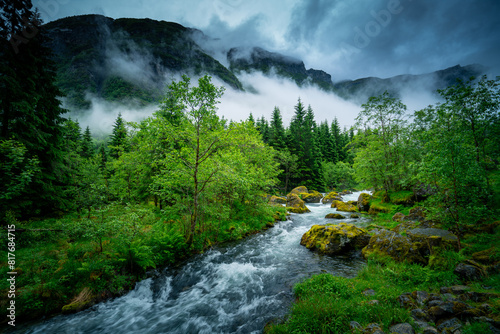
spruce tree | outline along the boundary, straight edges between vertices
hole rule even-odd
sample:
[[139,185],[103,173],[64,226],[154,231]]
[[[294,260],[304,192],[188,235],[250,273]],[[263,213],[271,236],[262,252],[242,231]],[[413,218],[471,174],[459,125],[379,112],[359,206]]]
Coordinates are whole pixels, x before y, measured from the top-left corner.
[[119,113],[113,127],[112,134],[110,140],[109,146],[110,150],[109,155],[114,158],[118,159],[120,155],[128,150],[127,145],[127,130],[125,126],[125,123],[120,113]]
[[91,134],[89,126],[87,126],[83,135],[81,146],[81,153],[82,157],[87,158],[91,157],[94,153],[93,143]]
[[272,117],[270,125],[270,135],[269,144],[277,150],[284,150],[286,147],[286,138],[285,127],[284,129],[281,113],[278,107],[275,107],[273,111]]
[[23,202],[18,205],[26,207],[23,214],[30,215],[64,207],[65,201],[63,189],[69,181],[69,176],[65,174],[62,117],[65,110],[61,108],[59,98],[62,94],[55,85],[56,76],[50,50],[44,45],[46,40],[45,33],[31,2],[27,0],[0,0],[0,73],[0,140],[15,140],[26,148],[28,157],[35,157],[39,162],[40,171],[21,197]]

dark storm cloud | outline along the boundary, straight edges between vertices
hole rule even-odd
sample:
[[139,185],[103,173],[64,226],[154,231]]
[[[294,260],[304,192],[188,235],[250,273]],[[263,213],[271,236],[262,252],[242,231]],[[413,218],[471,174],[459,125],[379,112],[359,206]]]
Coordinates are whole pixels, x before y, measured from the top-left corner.
[[314,0],[302,2],[295,7],[287,33],[288,39],[298,53],[307,54],[307,50],[316,50],[308,56],[311,66],[320,66],[322,61],[323,69],[329,69],[334,77],[389,76],[405,73],[419,73],[428,72],[459,64],[481,63],[498,69],[499,65],[500,37],[500,2],[492,0],[488,1],[449,1],[415,0],[339,1]]
[[220,48],[257,45],[275,52],[280,52],[303,60],[307,68],[322,69],[331,74],[334,80],[371,76],[386,77],[406,73],[416,74],[430,72],[459,64],[463,65],[478,63],[495,68],[498,75],[500,52],[500,1],[496,0],[439,0],[255,0],[251,1],[235,0],[150,0],[146,1],[78,0],[34,0],[46,21],[70,15],[100,13],[114,18],[125,17],[147,17],[158,20],[174,21],[189,27],[198,28],[211,37],[218,38]]

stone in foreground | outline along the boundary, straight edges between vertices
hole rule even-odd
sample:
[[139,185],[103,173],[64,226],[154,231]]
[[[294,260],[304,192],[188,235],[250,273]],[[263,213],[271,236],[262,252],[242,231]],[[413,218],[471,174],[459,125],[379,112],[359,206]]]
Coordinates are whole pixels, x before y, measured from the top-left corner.
[[310,230],[303,235],[301,241],[301,245],[320,254],[333,255],[346,252],[350,250],[363,248],[368,244],[370,237],[368,233],[363,229],[359,228],[352,224],[341,223],[337,225],[326,224],[328,225],[313,225]]

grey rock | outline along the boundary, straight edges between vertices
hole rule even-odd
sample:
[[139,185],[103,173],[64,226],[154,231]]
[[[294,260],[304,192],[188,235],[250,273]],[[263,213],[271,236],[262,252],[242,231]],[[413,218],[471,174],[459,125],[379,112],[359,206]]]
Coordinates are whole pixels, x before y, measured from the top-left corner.
[[415,334],[415,331],[411,325],[407,323],[400,323],[402,324],[397,324],[393,326],[390,327],[389,331],[390,333],[401,334]]

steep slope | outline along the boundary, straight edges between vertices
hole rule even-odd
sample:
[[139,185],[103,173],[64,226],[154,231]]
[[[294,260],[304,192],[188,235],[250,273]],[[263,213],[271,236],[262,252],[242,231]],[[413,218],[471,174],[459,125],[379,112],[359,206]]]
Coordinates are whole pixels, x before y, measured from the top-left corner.
[[312,69],[306,70],[304,63],[300,60],[277,53],[270,52],[258,47],[252,48],[233,48],[229,50],[227,57],[230,65],[230,69],[233,73],[259,71],[265,74],[269,74],[273,73],[279,76],[293,80],[299,86],[309,85],[314,85],[328,91],[332,91],[333,85],[331,75],[323,71]]
[[461,67],[463,66],[458,65],[442,70],[420,75],[401,75],[385,79],[373,77],[363,78],[355,80],[349,80],[336,83],[333,86],[336,93],[345,98],[361,104],[366,102],[369,97],[379,95],[386,91],[395,96],[400,96],[403,91],[408,90],[419,90],[424,89],[431,92],[435,92],[439,89],[443,89],[449,86],[457,83],[457,80],[467,81],[472,77],[478,77],[486,72],[486,68],[480,65],[474,64]]
[[58,67],[58,85],[67,96],[67,101],[71,107],[84,109],[90,106],[89,94],[109,100],[138,100],[142,105],[157,101],[160,97],[166,81],[171,76],[185,73],[199,75],[207,73],[224,81],[227,85],[236,89],[243,89],[235,75],[201,49],[191,37],[194,30],[182,26],[176,23],[146,19],[119,19],[115,20],[99,15],[86,15],[64,18],[45,25],[52,40],[48,45],[54,52],[54,59]]

